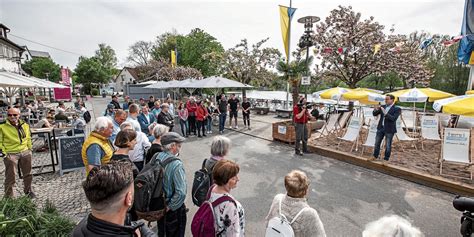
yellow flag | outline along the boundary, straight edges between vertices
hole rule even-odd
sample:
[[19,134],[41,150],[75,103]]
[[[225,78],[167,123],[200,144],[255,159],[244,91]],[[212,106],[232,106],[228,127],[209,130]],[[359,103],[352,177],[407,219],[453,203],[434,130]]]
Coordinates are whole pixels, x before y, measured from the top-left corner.
[[287,59],[289,58],[290,28],[291,20],[293,15],[296,10],[296,8],[291,8],[284,6],[279,6],[280,10],[280,20],[282,36],[285,50],[285,54]]
[[381,44],[375,44],[374,47],[374,55],[378,53],[379,50],[380,52]]
[[472,51],[471,54],[470,59],[468,64],[470,65],[474,65],[474,51]]
[[171,50],[171,63],[172,67],[175,67],[177,65],[176,58],[176,52],[173,50]]

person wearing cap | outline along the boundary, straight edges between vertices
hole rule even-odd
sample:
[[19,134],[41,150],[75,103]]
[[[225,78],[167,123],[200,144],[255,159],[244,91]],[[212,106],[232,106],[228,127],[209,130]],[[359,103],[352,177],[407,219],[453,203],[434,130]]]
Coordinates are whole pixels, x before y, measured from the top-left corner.
[[177,158],[165,167],[164,176],[164,183],[163,187],[165,195],[167,210],[165,217],[158,221],[158,236],[174,236],[185,237],[186,220],[186,207],[184,203],[186,198],[187,188],[186,176],[183,163],[178,157],[182,144],[185,140],[185,138],[174,132],[167,132],[161,138],[161,143],[163,147],[163,152],[158,153],[155,159],[163,162],[169,159]]
[[104,116],[107,117],[112,118],[110,119],[114,118],[115,108],[116,107],[112,104],[108,104],[107,107],[107,108],[104,113]]
[[169,113],[169,106],[167,103],[163,103],[161,107],[162,110],[161,111],[157,118],[157,123],[162,124],[168,127],[169,127],[169,131],[173,131],[174,124],[174,120],[173,116]]

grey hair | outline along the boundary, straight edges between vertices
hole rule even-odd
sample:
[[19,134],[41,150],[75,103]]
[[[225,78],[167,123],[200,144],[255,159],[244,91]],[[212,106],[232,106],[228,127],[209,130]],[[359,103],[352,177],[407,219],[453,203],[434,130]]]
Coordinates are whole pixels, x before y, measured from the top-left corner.
[[166,151],[170,151],[173,145],[176,145],[176,142],[173,142],[169,144],[163,146],[163,150]]
[[385,216],[377,220],[366,225],[365,229],[362,234],[363,237],[376,237],[380,236],[395,237],[424,237],[423,233],[417,228],[413,226],[409,221],[399,216],[395,215],[388,215],[390,216]]
[[211,146],[211,155],[214,156],[218,156],[222,157],[227,155],[229,151],[231,145],[231,141],[229,138],[222,136],[215,136],[213,139]]
[[108,117],[102,116],[97,118],[95,123],[94,126],[94,131],[99,132],[104,130],[108,128],[109,124],[112,124],[112,122]]
[[158,124],[154,127],[153,131],[153,135],[156,139],[160,137],[169,131],[169,128],[166,126],[162,124]]
[[131,122],[126,122],[128,121],[124,122],[120,125],[120,130],[123,130],[127,127],[131,127],[133,130],[133,126]]

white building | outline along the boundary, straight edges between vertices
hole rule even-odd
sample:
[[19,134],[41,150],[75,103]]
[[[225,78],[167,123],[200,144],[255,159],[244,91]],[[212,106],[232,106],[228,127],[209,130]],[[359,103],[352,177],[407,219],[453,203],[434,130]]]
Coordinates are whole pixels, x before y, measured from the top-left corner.
[[138,72],[133,68],[128,67],[124,67],[120,72],[115,79],[115,91],[118,92],[123,92],[124,88],[124,85],[129,84],[131,84],[138,80]]
[[24,50],[24,48],[18,45],[9,39],[7,35],[10,31],[10,29],[4,25],[0,23],[0,69],[6,70],[11,72],[20,73],[21,54]]

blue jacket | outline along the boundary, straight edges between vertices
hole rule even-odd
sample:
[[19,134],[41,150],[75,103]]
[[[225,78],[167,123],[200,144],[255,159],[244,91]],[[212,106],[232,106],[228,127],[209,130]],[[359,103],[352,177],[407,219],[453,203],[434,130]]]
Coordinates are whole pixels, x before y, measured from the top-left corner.
[[[399,117],[401,113],[401,109],[395,105],[392,105],[392,106],[386,115],[384,117],[381,109],[377,110],[375,108],[373,112],[373,116],[375,116],[382,115],[379,121],[377,128],[378,130],[382,130],[386,133],[395,133],[397,132],[396,127],[396,121]],[[380,107],[386,108],[386,104]]]
[[149,119],[150,123],[146,118],[146,115],[142,113],[140,113],[137,118],[138,121],[140,125],[142,132],[146,134],[149,134],[148,126],[154,122],[155,122],[155,118],[153,114],[151,113],[148,114]]

